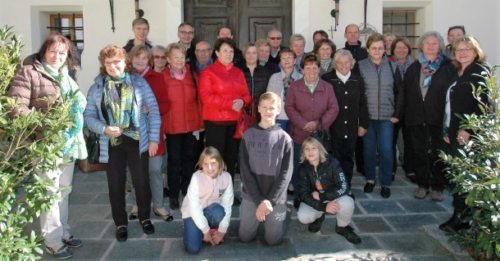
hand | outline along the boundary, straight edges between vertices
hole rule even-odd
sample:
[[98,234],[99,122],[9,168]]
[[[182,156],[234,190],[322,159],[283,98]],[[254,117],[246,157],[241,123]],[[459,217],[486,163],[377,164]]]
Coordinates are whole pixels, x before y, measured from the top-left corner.
[[223,240],[225,235],[225,233],[222,233],[217,230],[212,233],[212,237],[213,241],[215,244],[216,245],[220,244]]
[[471,134],[464,130],[460,130],[458,133],[457,138],[457,140],[460,145],[464,145],[465,144],[469,141],[470,135]]
[[269,200],[263,200],[258,206],[256,210],[256,217],[259,222],[264,222],[265,220],[266,215],[267,215],[273,211],[273,209],[272,205]]
[[395,124],[399,122],[399,119],[394,117],[391,117],[390,119],[391,123]]
[[314,199],[319,201],[320,200],[319,193],[318,191],[314,191],[313,193],[312,191],[312,196]]
[[151,157],[155,156],[156,153],[158,149],[158,143],[153,142],[149,142],[149,156]]
[[448,144],[450,144],[450,140],[448,136],[444,136],[446,137],[443,137],[444,142]]
[[114,126],[106,126],[104,130],[104,133],[108,136],[115,138],[116,138],[122,135],[123,132],[121,128]]
[[313,132],[317,129],[318,125],[316,121],[311,121],[307,123],[306,124],[303,129],[304,131]]
[[244,104],[244,101],[241,99],[234,99],[232,105],[232,109],[237,112],[239,112],[242,108]]
[[205,242],[209,243],[213,245],[215,245],[215,243],[210,232],[206,232],[208,233],[204,233],[203,236],[203,242]]
[[367,129],[366,129],[362,127],[358,127],[358,135],[359,137],[363,137],[367,132]]
[[328,202],[325,211],[328,213],[332,214],[336,214],[340,209],[340,207],[336,200]]
[[144,114],[148,114],[149,112],[149,110],[147,106],[143,106],[143,110]]

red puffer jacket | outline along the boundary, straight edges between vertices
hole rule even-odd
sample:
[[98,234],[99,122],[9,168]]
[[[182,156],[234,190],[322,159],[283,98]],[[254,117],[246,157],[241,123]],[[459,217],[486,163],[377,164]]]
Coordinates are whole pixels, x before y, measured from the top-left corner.
[[201,74],[199,84],[201,103],[202,101],[202,116],[203,120],[218,122],[231,121],[237,121],[240,117],[241,111],[237,112],[232,109],[233,100],[238,99],[242,99],[246,106],[250,105],[252,100],[242,71],[234,65],[227,66],[223,65],[218,59],[215,63],[207,67]]
[[169,106],[166,115],[165,133],[170,134],[180,134],[199,130],[203,128],[200,112],[197,90],[195,80],[190,72],[189,65],[186,65],[185,70],[185,75],[183,80],[178,80],[172,77],[170,69],[168,67],[163,73],[166,86],[167,98]]
[[157,151],[155,155],[156,156],[164,155],[165,151],[165,147],[163,134],[165,131],[165,122],[166,113],[168,109],[168,104],[166,88],[162,73],[157,72],[152,69],[149,69],[144,76],[144,78],[150,86],[156,98],[158,104],[162,125],[161,123],[160,142]]

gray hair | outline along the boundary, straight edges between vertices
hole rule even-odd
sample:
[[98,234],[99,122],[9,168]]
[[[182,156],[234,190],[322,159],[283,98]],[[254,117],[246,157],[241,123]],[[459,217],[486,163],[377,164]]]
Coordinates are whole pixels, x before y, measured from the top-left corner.
[[303,41],[305,45],[305,39],[303,35],[299,34],[293,34],[292,36],[291,34],[290,41],[290,45],[291,47],[293,43],[297,41]]
[[163,53],[165,52],[165,47],[161,45],[156,45],[152,47],[152,51],[154,52],[155,51],[159,51]]
[[444,40],[440,33],[436,31],[427,31],[429,32],[425,32],[418,40],[418,47],[421,52],[423,48],[423,44],[426,39],[430,37],[435,37],[438,41],[440,49],[440,53],[441,52],[445,49],[445,45]]
[[340,49],[336,51],[333,58],[334,63],[333,64],[333,68],[337,69],[335,63],[339,58],[343,56],[347,56],[349,59],[351,63],[351,68],[352,70],[354,66],[356,61],[355,60],[352,55],[351,52],[345,49]]

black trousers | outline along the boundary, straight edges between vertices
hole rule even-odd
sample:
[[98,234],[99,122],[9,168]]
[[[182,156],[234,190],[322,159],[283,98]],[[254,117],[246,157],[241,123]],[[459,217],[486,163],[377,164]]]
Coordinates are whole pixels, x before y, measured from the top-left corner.
[[355,156],[356,166],[357,172],[362,173],[364,176],[364,165],[363,146],[363,137],[358,137],[357,139],[355,151]]
[[168,154],[167,176],[167,180],[170,191],[170,197],[178,199],[180,189],[185,196],[190,182],[190,181],[195,169],[195,138],[192,134],[192,131],[187,133],[179,134],[167,134],[166,137],[167,150]]
[[354,136],[346,139],[342,139],[334,138],[333,141],[333,153],[334,157],[338,160],[346,177],[348,181],[349,186],[351,187],[351,181],[353,176],[354,160],[354,155],[357,141],[358,137]]
[[409,126],[410,130],[411,142],[414,150],[414,161],[415,173],[417,177],[417,182],[418,186],[428,189],[430,187],[436,191],[442,191],[447,183],[444,174],[444,164],[438,159],[439,151],[444,148],[444,142],[442,138],[442,128],[438,126],[426,125],[419,125],[417,126]]
[[404,146],[403,161],[403,168],[406,174],[411,173],[415,173],[414,158],[415,158],[413,145],[411,141],[411,137],[410,133],[411,131],[409,127],[404,126],[402,129],[403,141]]
[[239,144],[239,140],[233,138],[236,126],[236,122],[233,124],[221,124],[209,121],[205,121],[205,130],[206,146],[212,146],[216,148],[221,154],[227,167],[227,170],[231,175],[234,181],[234,175],[236,172],[236,163],[238,158]]
[[[460,194],[456,192],[454,193],[453,194],[453,200],[452,204],[454,208],[454,212],[458,213],[462,213],[468,208],[465,202],[465,200],[467,196],[467,194]],[[460,154],[459,150],[463,149],[463,145],[461,145],[455,140],[457,139],[451,139],[450,137],[450,144],[445,144],[445,152],[455,157],[464,157]],[[454,183],[451,183],[452,186],[454,186]]]
[[127,165],[130,170],[133,185],[135,190],[136,198],[136,203],[138,207],[138,218],[142,221],[150,218],[151,202],[151,195],[149,177],[149,155],[147,151],[143,153],[139,153],[139,141],[134,140],[122,134],[122,144],[113,147],[109,144],[109,158],[106,171],[108,184],[109,196],[112,212],[113,219],[116,226],[122,226],[128,224],[126,209],[125,192],[126,171]]

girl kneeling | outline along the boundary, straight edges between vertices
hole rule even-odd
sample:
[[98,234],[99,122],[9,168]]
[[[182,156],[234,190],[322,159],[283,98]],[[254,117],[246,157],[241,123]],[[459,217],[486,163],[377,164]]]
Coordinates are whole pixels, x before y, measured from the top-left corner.
[[184,226],[184,246],[187,252],[192,253],[198,253],[201,249],[202,241],[216,245],[222,243],[229,224],[231,213],[231,209],[233,202],[233,189],[231,175],[225,171],[225,164],[218,150],[210,146],[203,150],[198,161],[197,165],[201,170],[196,171],[193,175],[181,208],[182,215]]

